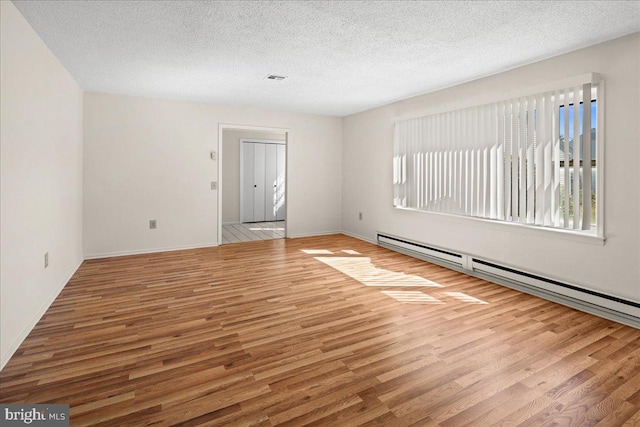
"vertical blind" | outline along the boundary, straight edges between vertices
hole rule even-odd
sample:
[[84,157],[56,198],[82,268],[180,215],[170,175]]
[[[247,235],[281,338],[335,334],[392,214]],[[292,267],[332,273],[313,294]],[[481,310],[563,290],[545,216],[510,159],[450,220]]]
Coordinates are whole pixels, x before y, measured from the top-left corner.
[[476,217],[557,228],[589,230],[595,222],[595,186],[596,182],[595,119],[597,108],[597,89],[590,81],[576,85],[469,108],[399,121],[395,123],[393,173],[394,189],[394,206],[398,207]]

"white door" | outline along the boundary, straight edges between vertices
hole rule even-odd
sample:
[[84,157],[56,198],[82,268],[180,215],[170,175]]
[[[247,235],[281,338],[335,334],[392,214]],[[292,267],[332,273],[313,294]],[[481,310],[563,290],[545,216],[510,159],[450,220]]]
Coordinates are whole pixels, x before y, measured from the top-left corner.
[[254,149],[255,144],[249,143],[242,143],[242,162],[241,187],[242,189],[241,222],[254,222]]
[[265,175],[266,179],[265,184],[265,221],[275,221],[276,219],[277,180],[278,173],[277,168],[277,148],[280,145],[272,144],[265,144]]
[[277,155],[276,168],[277,172],[276,185],[276,196],[274,206],[276,220],[285,220],[286,218],[285,200],[286,156],[286,145],[280,144],[276,146],[277,148]]
[[254,191],[253,196],[254,200],[253,205],[253,222],[260,222],[265,221],[265,194],[265,173],[266,169],[265,156],[266,152],[265,147],[266,144],[254,144]]

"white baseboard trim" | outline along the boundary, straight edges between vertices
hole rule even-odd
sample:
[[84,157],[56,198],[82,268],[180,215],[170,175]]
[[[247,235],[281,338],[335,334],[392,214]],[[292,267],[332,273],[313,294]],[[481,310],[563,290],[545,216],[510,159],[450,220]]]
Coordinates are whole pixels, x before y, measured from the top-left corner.
[[0,371],[1,371],[39,321],[78,269],[84,260],[81,260],[61,282],[49,295],[45,303],[41,306],[18,336],[13,340],[6,351],[0,355]]
[[181,250],[196,249],[200,248],[215,247],[219,246],[217,242],[215,243],[208,243],[197,245],[190,245],[170,247],[142,249],[136,250],[120,251],[103,253],[93,254],[85,254],[84,260],[94,259],[116,257],[132,255],[148,254],[153,253],[174,251]]
[[348,232],[343,230],[341,233],[347,236],[351,237],[377,245],[377,241],[374,239],[359,235],[354,233]]
[[305,233],[291,234],[285,237],[290,238],[301,238],[306,237],[323,236],[335,234],[342,234],[342,232],[340,231],[325,231],[321,232]]
[[237,221],[232,221],[230,222],[223,222],[222,225],[232,225],[241,224],[241,222]]

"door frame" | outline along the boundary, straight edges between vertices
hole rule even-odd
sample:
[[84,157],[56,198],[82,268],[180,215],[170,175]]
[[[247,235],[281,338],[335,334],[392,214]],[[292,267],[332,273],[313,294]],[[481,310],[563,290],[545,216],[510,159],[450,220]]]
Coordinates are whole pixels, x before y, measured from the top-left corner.
[[218,123],[218,130],[217,153],[217,163],[216,161],[217,170],[217,244],[222,246],[222,193],[224,184],[222,179],[223,149],[223,130],[242,130],[284,133],[285,149],[285,198],[286,202],[285,207],[285,238],[289,237],[288,224],[290,219],[289,178],[289,173],[290,165],[289,158],[290,128],[268,127],[263,126],[245,125],[225,123]]
[[286,139],[280,139],[279,140],[273,139],[267,139],[245,138],[241,138],[240,141],[240,223],[243,223],[244,211],[244,165],[243,159],[244,153],[242,146],[243,143],[274,144],[273,145],[285,145],[285,227],[286,225],[286,156]]

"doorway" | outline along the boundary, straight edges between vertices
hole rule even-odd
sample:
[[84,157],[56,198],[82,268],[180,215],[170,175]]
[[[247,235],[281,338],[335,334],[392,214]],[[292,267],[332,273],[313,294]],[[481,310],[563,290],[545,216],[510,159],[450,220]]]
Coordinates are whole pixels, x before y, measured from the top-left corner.
[[287,237],[287,171],[288,129],[251,126],[219,124],[218,161],[218,245],[259,240],[279,239]]

